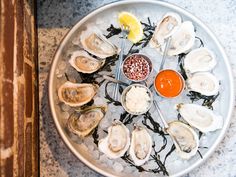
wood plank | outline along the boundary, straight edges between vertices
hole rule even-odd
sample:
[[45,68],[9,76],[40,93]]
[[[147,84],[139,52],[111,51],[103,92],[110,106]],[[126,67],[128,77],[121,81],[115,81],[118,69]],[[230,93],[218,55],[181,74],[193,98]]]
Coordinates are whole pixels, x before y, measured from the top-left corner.
[[1,0],[0,5],[0,88],[0,158],[0,177],[17,176],[38,176],[38,104],[37,71],[37,40],[35,17],[36,19],[35,8],[36,1],[30,0]]

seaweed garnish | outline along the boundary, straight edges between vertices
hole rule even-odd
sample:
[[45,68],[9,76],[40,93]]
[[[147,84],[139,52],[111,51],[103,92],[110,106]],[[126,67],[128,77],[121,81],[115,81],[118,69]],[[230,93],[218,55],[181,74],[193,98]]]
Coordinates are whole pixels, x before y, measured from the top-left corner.
[[180,70],[181,71],[179,71],[182,76],[184,79],[184,80],[188,80],[186,79],[188,78],[185,70],[183,66],[183,58],[188,54],[182,53],[178,55],[178,62]]
[[172,153],[176,148],[174,144],[171,146],[171,148],[167,154],[166,155],[164,159],[163,165],[164,164],[165,164],[167,159]]
[[160,158],[160,154],[159,156],[158,151],[156,151],[155,146],[155,142],[153,143],[153,147],[152,147],[154,152],[155,153],[150,155],[151,159],[152,160],[153,160],[157,163],[158,167],[154,169],[150,169],[147,171],[151,172],[150,171],[154,173],[158,173],[162,172],[164,176],[165,175],[169,175],[169,174],[166,169],[165,164],[161,162]]
[[107,88],[109,84],[113,83],[110,81],[108,81],[105,86],[105,97],[108,101],[108,105],[109,104],[113,103],[115,106],[121,106],[121,103],[120,102],[113,99],[108,93],[108,88]]
[[67,73],[64,73],[65,77],[67,81],[70,81],[68,76]]
[[107,38],[109,38],[115,35],[117,35],[121,33],[121,28],[117,28],[113,26],[113,25],[112,23],[108,29],[107,27],[107,31],[110,32],[106,35],[104,36]]
[[[158,133],[163,139],[163,144],[159,151],[158,152],[158,153],[165,149],[165,148],[167,144],[167,138],[164,136],[169,135],[165,133],[163,129],[158,122],[154,121],[154,120],[151,115],[150,112],[146,112],[144,115],[144,120],[142,121],[143,125],[145,125],[147,128],[155,133]],[[151,125],[148,125],[148,121],[149,121]]]
[[200,151],[198,149],[197,151],[201,159],[203,159],[203,157]]
[[138,169],[139,172],[143,172],[144,171],[149,172],[141,166],[136,166],[133,162],[129,157],[129,156],[127,152],[121,157],[126,163],[130,164],[131,167],[136,167],[134,168]]
[[203,134],[203,132],[199,131],[199,140],[200,140]]
[[208,108],[213,110],[213,106],[212,105],[215,101],[219,95],[219,93],[216,95],[210,96],[206,96],[201,94],[197,92],[191,91],[189,91],[189,93],[187,95],[190,99],[192,102],[198,101],[202,99],[203,101],[202,106],[204,106],[208,107]]
[[130,114],[126,111],[124,112],[120,115],[120,119],[119,120],[125,125],[131,124],[132,123],[134,118],[138,116],[139,115],[132,115]]
[[99,139],[98,131],[98,127],[96,127],[93,132],[92,135],[94,143],[95,144],[98,146],[98,137]]
[[204,44],[201,38],[196,36],[195,38],[199,40],[200,41],[200,45],[199,48],[202,47],[204,47]]

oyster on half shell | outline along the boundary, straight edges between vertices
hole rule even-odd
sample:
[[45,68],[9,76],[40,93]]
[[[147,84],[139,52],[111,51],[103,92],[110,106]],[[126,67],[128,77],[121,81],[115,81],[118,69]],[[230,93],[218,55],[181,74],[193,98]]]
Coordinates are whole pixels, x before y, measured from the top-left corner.
[[210,96],[215,95],[219,92],[220,85],[219,87],[219,80],[212,74],[208,72],[198,72],[200,73],[196,73],[188,77],[187,81],[186,82],[187,87],[190,91],[194,91],[206,96]]
[[189,126],[179,121],[173,121],[168,123],[169,127],[166,130],[170,135],[175,145],[177,154],[182,158],[185,159],[189,159],[196,154],[197,151],[199,146],[199,140],[197,135],[195,131]]
[[86,137],[88,135],[97,127],[99,123],[105,115],[107,108],[106,106],[92,106],[90,107],[86,107],[88,108],[78,111],[74,112],[69,118],[67,122],[67,126],[69,130],[70,131],[75,134],[82,138]]
[[151,47],[155,47],[158,48],[162,45],[164,44],[164,40],[172,35],[179,27],[181,23],[181,18],[178,14],[171,12],[167,12],[157,24],[155,31],[151,40],[150,39],[150,43]]
[[105,63],[105,59],[100,59],[100,60],[95,58],[91,56],[86,52],[82,50],[78,50],[80,51],[74,51],[69,62],[73,68],[74,67],[78,72],[85,73],[91,73],[95,72],[102,67]]
[[140,126],[135,126],[135,128],[132,132],[131,139],[131,143],[129,153],[135,165],[140,166],[144,164],[149,159],[152,149],[152,139],[147,130],[144,128]]
[[184,59],[184,68],[187,74],[188,73],[192,73],[205,71],[209,71],[213,69],[216,65],[217,63],[214,55],[213,52],[206,48],[202,47],[203,48],[200,48],[193,50],[189,53],[188,53]]
[[[171,37],[171,39],[168,52],[167,54],[170,56],[172,56],[187,52],[189,50],[193,47],[195,40],[195,36],[194,27],[192,23],[193,22],[188,21],[184,21],[176,31]],[[162,45],[162,49],[160,50],[164,51],[164,49],[165,45]]]
[[97,91],[99,86],[95,84],[79,83],[75,83],[67,81],[59,87],[58,92],[58,96],[60,101],[63,102],[68,105],[73,107],[80,106],[81,106],[87,103],[92,100],[92,99],[95,95]]
[[124,155],[125,153],[128,149],[130,145],[130,134],[128,128],[121,122],[117,120],[116,119],[108,129],[108,135],[104,138],[99,141],[98,146],[99,150],[108,156],[109,158],[114,159],[118,158]]
[[200,131],[205,133],[210,131],[214,131],[218,129],[222,128],[223,124],[223,119],[220,115],[216,115],[213,111],[203,106],[195,104],[185,104],[181,103],[176,106],[177,110],[183,118],[185,120],[192,126],[200,130]]
[[83,48],[83,49],[92,54],[98,57],[103,59],[114,55],[118,53],[119,52],[117,47],[108,40],[97,27],[92,27],[94,28],[88,28],[80,34],[80,41]]

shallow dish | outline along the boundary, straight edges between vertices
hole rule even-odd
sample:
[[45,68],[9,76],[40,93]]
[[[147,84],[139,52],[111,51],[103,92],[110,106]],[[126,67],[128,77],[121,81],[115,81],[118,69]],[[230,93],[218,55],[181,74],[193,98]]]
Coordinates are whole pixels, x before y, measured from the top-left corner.
[[[68,134],[65,117],[72,112],[68,111],[62,112],[58,99],[57,93],[58,85],[62,84],[62,81],[58,78],[57,74],[59,66],[64,62],[68,62],[68,57],[72,51],[77,49],[71,45],[72,41],[79,32],[84,29],[86,25],[96,22],[97,26],[104,24],[110,24],[114,22],[117,14],[122,11],[129,11],[137,15],[140,20],[145,20],[149,17],[155,22],[162,17],[162,15],[169,11],[175,12],[181,15],[184,20],[189,20],[193,22],[194,26],[197,30],[197,35],[203,39],[208,48],[212,49],[217,57],[218,61],[217,67],[215,68],[214,72],[221,81],[221,89],[220,100],[216,104],[217,110],[224,118],[224,124],[222,129],[209,135],[210,136],[207,140],[208,149],[202,150],[202,160],[198,155],[186,162],[179,161],[175,159],[176,155],[173,153],[173,157],[168,160],[167,166],[170,176],[181,176],[189,172],[200,164],[210,156],[223,137],[228,127],[234,103],[233,83],[233,79],[229,63],[226,55],[221,45],[211,31],[198,19],[184,10],[176,6],[163,2],[148,0],[138,0],[136,1],[122,1],[106,5],[93,11],[78,22],[68,33],[62,41],[55,54],[50,73],[49,82],[49,101],[52,114],[57,130],[68,147],[75,155],[77,157],[88,166],[99,173],[108,176],[140,176],[139,172],[118,172],[111,168],[108,168],[96,160],[80,142]],[[166,107],[171,102],[163,100],[158,101],[162,101],[161,108],[169,110],[164,112],[166,118],[169,114],[170,121],[175,115],[172,110]],[[157,68],[158,62],[153,64],[153,69],[157,72]],[[158,56],[150,56],[150,58],[162,58]],[[150,173],[149,175],[157,176],[157,174]],[[170,105],[176,104],[173,100]],[[156,120],[160,122],[157,116]],[[147,50],[145,54],[149,54]]]
[[[153,96],[151,91],[145,86],[140,84],[133,84],[129,86],[125,88],[126,89],[122,92],[121,99],[121,103],[125,110],[131,114],[135,115],[139,115],[143,114],[149,110],[151,108],[153,100]],[[134,112],[128,109],[126,105],[126,95],[132,87],[137,87],[144,88],[148,94],[150,98],[150,101],[148,101],[148,105],[149,104],[145,110],[140,112]]]

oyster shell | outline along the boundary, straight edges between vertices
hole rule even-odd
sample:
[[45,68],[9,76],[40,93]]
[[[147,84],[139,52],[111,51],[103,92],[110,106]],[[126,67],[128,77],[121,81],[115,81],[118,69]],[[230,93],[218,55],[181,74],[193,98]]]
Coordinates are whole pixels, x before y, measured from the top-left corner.
[[181,18],[178,14],[171,12],[167,12],[158,23],[152,38],[150,41],[150,45],[153,47],[159,48],[160,46],[164,44],[164,40],[172,35],[179,27],[181,23]]
[[81,83],[75,83],[67,81],[59,87],[58,92],[58,94],[59,100],[72,107],[81,106],[87,103],[92,100],[92,99],[95,95],[98,89],[98,85],[93,84]]
[[117,120],[115,120],[112,125],[112,126],[108,128],[108,134],[105,138],[100,140],[98,144],[98,146],[99,150],[108,156],[109,158],[114,159],[123,156],[128,149],[130,145],[130,134],[128,128],[121,122]]
[[88,135],[97,127],[99,123],[105,115],[107,108],[106,106],[93,106],[89,107],[86,107],[88,108],[78,111],[74,112],[69,118],[67,122],[67,126],[70,131],[75,134],[82,138],[86,137]]
[[135,165],[140,166],[144,164],[149,159],[152,149],[152,139],[147,130],[144,128],[140,126],[135,126],[135,128],[132,133],[131,139],[131,143],[129,153],[131,157],[135,164]]
[[200,131],[205,133],[210,131],[214,131],[218,129],[222,128],[223,124],[223,118],[219,115],[214,114],[214,113],[212,110],[208,109],[205,107],[195,104],[178,104],[177,107],[177,109],[183,118],[192,126],[200,130]]
[[78,72],[85,73],[91,73],[95,72],[99,69],[105,64],[105,60],[104,59],[100,60],[96,59],[91,56],[86,52],[82,50],[78,50],[80,51],[75,51],[72,55],[70,60],[69,61],[69,62],[73,68],[74,67]]
[[[188,21],[184,21],[180,26],[172,36],[171,39],[168,52],[167,54],[170,56],[172,56],[180,54],[185,52],[189,50],[193,47],[195,40],[195,36],[194,27],[192,23],[193,22]],[[162,51],[164,51],[164,49],[165,45],[162,45]]]
[[196,73],[191,76],[189,76],[186,82],[187,82],[187,87],[189,90],[197,92],[203,94],[201,95],[209,96],[216,95],[219,91],[219,82],[217,78],[212,74],[208,72],[199,72],[201,73]]
[[217,63],[214,54],[209,49],[205,48],[200,48],[193,50],[189,53],[188,53],[184,59],[184,68],[187,73],[193,73],[203,71],[209,71],[213,69],[216,65]]
[[83,31],[80,36],[80,41],[82,45],[83,48],[88,52],[100,58],[106,58],[110,56],[112,56],[118,53],[118,48],[110,42],[109,41],[102,33],[99,28],[94,27],[92,28],[87,28],[87,30]]
[[199,146],[199,140],[197,135],[195,131],[189,126],[179,121],[173,121],[168,123],[169,127],[166,130],[170,135],[175,145],[177,154],[182,158],[185,159],[189,159],[196,154],[197,151]]

